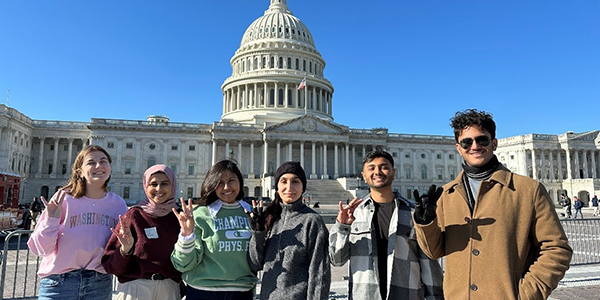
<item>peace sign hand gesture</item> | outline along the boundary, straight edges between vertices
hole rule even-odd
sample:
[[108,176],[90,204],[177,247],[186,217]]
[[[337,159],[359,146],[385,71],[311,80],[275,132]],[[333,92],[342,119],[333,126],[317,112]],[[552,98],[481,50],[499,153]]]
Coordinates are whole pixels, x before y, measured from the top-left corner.
[[181,227],[181,232],[182,236],[187,236],[191,235],[194,231],[195,224],[194,222],[192,202],[191,198],[188,198],[188,202],[186,206],[183,197],[180,198],[181,203],[182,211],[178,212],[173,208],[174,213],[178,219]]
[[355,218],[353,214],[355,210],[358,206],[361,202],[362,204],[363,199],[357,199],[356,197],[347,205],[343,206],[342,201],[339,202],[339,212],[337,218],[338,222],[343,224],[350,225],[354,222]]
[[112,228],[110,229],[117,238],[121,245],[121,249],[120,250],[123,255],[129,255],[134,245],[134,239],[130,229],[130,222],[129,218],[119,215],[119,220],[120,226],[119,230]]
[[60,218],[62,214],[62,203],[65,197],[66,197],[66,193],[64,190],[60,190],[49,202],[42,196],[40,197],[47,210],[48,216],[54,218]]

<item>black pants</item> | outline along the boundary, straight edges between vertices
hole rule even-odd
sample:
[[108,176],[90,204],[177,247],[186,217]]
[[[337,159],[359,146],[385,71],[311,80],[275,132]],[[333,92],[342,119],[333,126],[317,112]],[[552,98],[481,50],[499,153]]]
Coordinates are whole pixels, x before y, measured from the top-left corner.
[[229,291],[206,291],[200,290],[187,286],[186,300],[250,300],[254,299],[253,294],[253,290],[243,292]]

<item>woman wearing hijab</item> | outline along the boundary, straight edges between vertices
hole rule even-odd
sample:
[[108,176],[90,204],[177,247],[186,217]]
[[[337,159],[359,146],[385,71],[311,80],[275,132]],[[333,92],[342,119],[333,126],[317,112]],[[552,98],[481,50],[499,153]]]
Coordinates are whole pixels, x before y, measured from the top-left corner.
[[319,214],[307,206],[300,200],[306,189],[306,174],[298,162],[286,162],[279,167],[275,174],[276,193],[274,202],[263,212],[261,202],[257,208],[255,200],[250,218],[252,233],[248,253],[248,261],[253,272],[263,271],[260,299],[288,299],[292,300],[319,299],[329,299],[331,277],[328,250],[328,231],[322,218]]
[[180,228],[178,220],[173,210],[176,206],[176,181],[173,171],[165,165],[159,164],[147,169],[144,174],[143,185],[146,197],[124,215],[119,217],[120,221],[117,227],[112,230],[113,233],[106,247],[102,263],[107,272],[117,276],[119,283],[117,290],[117,299],[122,300],[147,299],[175,300],[181,298],[179,284],[181,280],[181,273],[174,268],[170,260],[170,256],[177,239]]

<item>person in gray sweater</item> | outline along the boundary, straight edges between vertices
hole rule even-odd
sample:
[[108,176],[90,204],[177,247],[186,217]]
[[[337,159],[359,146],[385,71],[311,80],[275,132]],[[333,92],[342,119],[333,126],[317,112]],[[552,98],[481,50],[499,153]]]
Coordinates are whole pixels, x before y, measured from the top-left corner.
[[330,261],[328,254],[328,239],[329,233],[321,216],[299,200],[306,189],[306,174],[298,162],[286,162],[279,167],[275,173],[276,191],[275,200],[267,208],[263,210],[262,201],[258,204],[253,200],[253,210],[249,213],[252,233],[248,251],[248,261],[253,272],[263,271],[260,299],[286,299],[295,300],[318,299],[328,299],[329,295],[331,279]]

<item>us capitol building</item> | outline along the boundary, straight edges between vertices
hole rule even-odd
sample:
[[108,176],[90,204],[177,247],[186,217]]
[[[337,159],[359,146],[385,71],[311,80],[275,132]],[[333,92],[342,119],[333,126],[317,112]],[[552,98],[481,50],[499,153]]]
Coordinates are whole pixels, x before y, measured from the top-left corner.
[[[239,47],[231,59],[232,74],[222,85],[223,112],[220,121],[209,124],[171,122],[167,116],[150,116],[145,120],[93,119],[89,122],[34,120],[12,108],[0,104],[0,172],[18,174],[23,178],[19,197],[26,203],[34,196],[51,196],[56,189],[68,181],[71,164],[84,145],[96,144],[105,148],[113,158],[110,188],[131,204],[143,198],[142,175],[148,166],[162,162],[174,169],[178,179],[178,196],[199,197],[201,184],[209,167],[220,159],[236,160],[244,176],[244,193],[249,196],[273,196],[273,173],[281,163],[291,160],[301,162],[309,178],[307,194],[313,196],[313,201],[328,201],[334,203],[365,191],[360,175],[362,158],[366,152],[379,148],[390,152],[395,159],[396,177],[393,188],[408,198],[412,198],[412,189],[424,191],[433,183],[441,185],[455,178],[461,169],[462,159],[456,150],[454,136],[442,136],[390,133],[386,128],[356,129],[334,122],[332,107],[334,88],[330,81],[324,77],[325,61],[316,48],[311,31],[287,8],[287,0],[271,0],[268,9],[245,30]],[[496,153],[501,162],[514,172],[539,180],[545,185],[556,204],[561,192],[578,196],[587,203],[593,194],[600,194],[600,130],[582,133],[569,132],[559,135],[530,134],[500,139]],[[298,84],[307,77],[305,89],[298,89]]]

